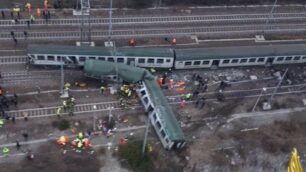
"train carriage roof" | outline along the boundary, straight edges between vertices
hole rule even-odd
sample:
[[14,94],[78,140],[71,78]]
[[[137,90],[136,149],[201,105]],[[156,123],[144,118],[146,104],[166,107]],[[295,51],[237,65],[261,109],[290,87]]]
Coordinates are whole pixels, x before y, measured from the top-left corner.
[[296,55],[305,55],[306,53],[306,44],[281,44],[277,45],[266,45],[244,46],[226,47],[204,48],[182,49],[176,49],[176,60],[179,61],[191,60],[220,59],[232,58],[255,57],[277,56]]
[[136,47],[118,48],[117,47],[116,52],[113,52],[111,48],[103,47],[81,47],[75,46],[43,45],[29,45],[28,48],[28,53],[31,54],[52,54],[73,55],[83,55],[104,56],[112,56],[112,54],[115,56],[122,56],[143,57],[166,57],[173,58],[173,53],[172,49],[168,48],[144,48]]
[[184,135],[168,102],[166,98],[157,83],[154,77],[146,70],[142,68],[129,66],[124,64],[118,63],[114,63],[105,61],[93,60],[86,60],[84,66],[84,72],[89,76],[97,78],[100,78],[101,75],[114,75],[118,74],[119,77],[128,82],[135,83],[139,81],[144,81],[147,88],[149,96],[154,105],[157,112],[159,112],[161,121],[164,125],[165,131],[169,136],[171,140],[175,140],[180,141],[185,140]]

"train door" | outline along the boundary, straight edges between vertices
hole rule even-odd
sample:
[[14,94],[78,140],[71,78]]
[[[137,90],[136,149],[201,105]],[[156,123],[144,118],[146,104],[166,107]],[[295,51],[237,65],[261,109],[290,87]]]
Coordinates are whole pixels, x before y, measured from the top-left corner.
[[213,60],[211,68],[212,67],[213,68],[217,68],[219,66],[220,62],[220,60]]
[[135,66],[135,58],[127,58],[127,65]]
[[274,58],[275,57],[268,57],[267,62],[266,60],[266,65],[269,66],[271,66],[273,64]]

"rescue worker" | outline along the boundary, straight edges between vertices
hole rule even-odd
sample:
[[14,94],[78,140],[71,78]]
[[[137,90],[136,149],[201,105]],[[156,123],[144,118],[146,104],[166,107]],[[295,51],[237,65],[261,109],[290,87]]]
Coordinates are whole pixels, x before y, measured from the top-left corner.
[[28,121],[28,113],[26,112],[23,113],[24,121]]
[[36,16],[39,17],[41,16],[41,12],[40,8],[37,8],[36,11]]
[[56,114],[59,119],[61,117],[61,113],[62,109],[61,107],[58,107],[56,111]]
[[24,31],[24,36],[26,40],[28,36],[28,35],[27,31]]
[[150,70],[151,74],[157,73],[156,72],[156,70],[154,68],[150,68]]
[[63,107],[65,111],[67,107],[67,101],[65,99],[63,102]]
[[73,97],[71,97],[70,100],[73,105],[75,104],[75,98]]
[[185,100],[190,100],[192,96],[190,93],[187,93],[185,96]]
[[84,137],[84,136],[82,132],[79,132],[78,135],[78,139],[83,139]]
[[197,98],[199,94],[199,91],[197,90],[196,89],[193,93],[192,97],[195,98]]
[[44,2],[44,10],[48,10],[48,1],[46,0]]
[[219,91],[216,95],[218,101],[223,101],[224,99],[223,91],[221,90],[219,90]]
[[104,91],[105,91],[105,87],[103,86],[101,86],[100,89],[101,94],[103,95]]
[[70,89],[70,85],[71,87],[70,83],[66,83],[64,86],[64,90],[67,91],[71,90]]
[[27,8],[29,13],[31,13],[32,7],[30,3],[27,3],[25,7]]
[[127,96],[130,97],[131,97],[132,93],[132,92],[129,88]]
[[82,149],[83,144],[81,143],[83,142],[79,141],[77,143],[77,147],[78,149]]
[[122,98],[120,98],[119,101],[119,103],[121,107],[125,107],[124,99]]
[[33,24],[35,20],[35,18],[33,14],[31,14],[30,17],[30,23],[32,23]]
[[28,20],[26,21],[28,29],[30,29],[30,20]]
[[28,134],[27,133],[23,133],[22,135],[24,138],[26,142],[28,139]]
[[3,119],[0,119],[0,127],[2,127],[5,123]]
[[19,151],[21,146],[18,140],[16,140],[16,145],[17,151]]
[[9,32],[11,33],[12,38],[15,38],[15,34],[14,31]]
[[10,151],[9,148],[5,147],[4,147],[2,151],[2,152],[4,156],[8,156]]
[[5,19],[5,15],[4,11],[1,11],[2,19]]
[[27,155],[28,160],[33,160],[34,159],[34,155],[30,150],[29,152],[28,150]]

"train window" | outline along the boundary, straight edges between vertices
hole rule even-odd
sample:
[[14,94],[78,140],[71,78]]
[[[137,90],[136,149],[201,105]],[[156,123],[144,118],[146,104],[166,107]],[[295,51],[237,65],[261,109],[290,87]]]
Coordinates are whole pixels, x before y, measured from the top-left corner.
[[97,58],[95,57],[89,57],[89,59],[95,60]]
[[124,58],[117,58],[117,62],[120,63],[124,63]]
[[148,63],[154,63],[154,59],[150,58],[148,59]]
[[114,62],[114,58],[110,57],[109,56],[108,61],[113,62]]
[[185,62],[185,66],[190,66],[191,64],[191,62],[189,61],[187,62]]
[[43,56],[37,56],[37,59],[40,60],[45,60],[45,57]]
[[202,64],[205,65],[209,64],[211,62],[209,61],[203,61]]
[[159,129],[161,128],[161,125],[159,121],[156,122],[156,123]]
[[254,63],[256,60],[256,58],[250,58],[249,61],[249,63]]
[[164,59],[157,59],[157,63],[161,64],[164,63]]
[[287,61],[292,60],[292,58],[293,57],[289,56],[284,59]]
[[165,130],[161,130],[161,133],[164,138],[166,135],[164,131]]
[[228,64],[229,62],[229,60],[223,60],[223,64]]
[[149,101],[147,97],[144,97],[144,101],[147,105]]
[[61,56],[57,56],[57,61],[61,61]]
[[279,57],[278,56],[277,61],[283,61],[284,59],[284,57]]
[[265,58],[258,58],[257,62],[264,62]]
[[234,59],[230,62],[233,63],[238,63],[239,60],[238,59]]
[[145,63],[145,59],[141,58],[139,60],[138,58],[138,63]]
[[194,61],[194,65],[200,65],[201,61]]
[[240,63],[246,63],[247,61],[247,59],[242,59],[241,58]]
[[295,55],[294,60],[300,60],[300,56],[296,56]]
[[306,56],[303,56],[304,61],[306,58]]
[[165,140],[168,144],[169,140],[167,137]]
[[79,61],[84,62],[86,59],[86,57],[79,57]]
[[166,59],[166,62],[169,63],[171,62],[171,59]]
[[155,122],[157,118],[155,113],[154,112],[153,117],[153,118]]
[[105,61],[105,57],[99,57],[98,60],[100,60]]
[[47,56],[47,60],[52,61],[54,61],[54,56]]

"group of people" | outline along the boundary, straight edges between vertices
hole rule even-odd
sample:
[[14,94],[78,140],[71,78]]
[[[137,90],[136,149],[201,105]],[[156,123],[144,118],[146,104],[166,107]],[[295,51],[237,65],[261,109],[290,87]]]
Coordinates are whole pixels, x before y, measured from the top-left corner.
[[[13,23],[18,24],[20,23],[21,16],[20,13],[20,8],[18,7],[14,7],[10,12],[11,18]],[[29,20],[26,21],[28,29],[30,29],[30,24],[33,24],[35,20],[35,17],[33,13],[32,12],[32,7],[31,3],[26,3],[25,7],[29,14]],[[43,9],[42,14],[46,22],[51,18],[51,14],[49,10],[48,9],[48,0],[44,0]],[[16,37],[14,31],[11,31],[11,36],[16,46],[18,42]],[[37,17],[41,17],[41,10],[42,9],[38,8],[36,10],[36,15]],[[5,11],[1,10],[2,19],[6,19],[6,16]],[[23,31],[25,39],[29,38],[28,37],[28,33],[27,31]]]
[[16,107],[18,102],[17,101],[18,97],[17,94],[13,94],[13,95],[8,97],[3,95],[1,96],[0,97],[0,119],[3,121],[0,123],[3,123],[2,125],[0,124],[0,127],[5,124],[4,119],[7,120],[13,119],[12,120],[14,124],[15,121],[15,117],[11,117],[5,113],[5,110],[9,109],[10,102],[11,104],[12,102],[15,106]]
[[[88,149],[91,145],[90,138],[91,133],[88,134],[87,132],[84,137],[84,133],[83,132],[79,132],[77,136],[74,140],[71,141],[71,144],[72,148],[77,149],[77,151],[79,151],[83,149]],[[65,150],[67,146],[69,143],[69,137],[67,136],[60,136],[56,141],[56,142],[61,148]],[[65,151],[64,152],[65,154]]]
[[65,112],[69,111],[68,112],[69,116],[73,116],[74,115],[75,99],[74,97],[68,97],[67,99],[63,100],[62,104],[63,106],[58,107],[56,111],[56,114],[58,118],[60,118],[62,113]]

